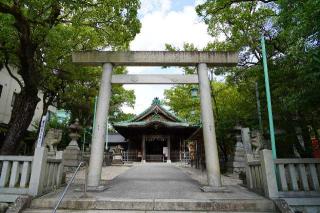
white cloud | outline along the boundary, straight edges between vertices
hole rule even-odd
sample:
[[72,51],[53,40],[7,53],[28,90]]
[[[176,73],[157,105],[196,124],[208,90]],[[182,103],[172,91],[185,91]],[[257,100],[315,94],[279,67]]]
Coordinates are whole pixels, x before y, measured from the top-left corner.
[[207,32],[207,27],[204,23],[200,21],[195,11],[194,6],[185,6],[182,11],[172,11],[164,9],[162,7],[149,13],[145,13],[141,20],[142,26],[141,31],[136,37],[130,46],[132,50],[163,50],[166,43],[172,44],[175,46],[181,47],[186,42],[193,43],[199,48],[203,48],[211,39]]
[[[176,11],[171,10],[172,0],[141,0],[141,8],[139,11],[140,20],[142,24],[141,31],[131,43],[130,46],[131,50],[164,50],[166,42],[182,49],[184,43],[192,43],[201,50],[212,39],[207,32],[207,26],[202,22],[200,20],[195,11],[195,6],[202,0],[195,0],[194,5],[187,5],[183,7],[183,9]],[[169,85],[159,85],[155,86],[149,85],[126,85],[125,88],[135,90],[136,102],[135,107],[133,110],[129,108],[124,108],[124,112],[130,112],[139,113],[150,105],[154,97],[163,98],[163,90],[172,87]],[[160,71],[159,68],[133,67],[128,67],[129,74],[149,73],[159,72],[171,73],[182,72],[178,70],[176,71],[171,69],[166,71]]]
[[171,0],[141,0],[141,7],[139,11],[139,15],[142,16],[146,15],[147,14],[151,13],[155,11],[159,11],[162,13],[164,13],[171,9]]
[[197,6],[201,4],[205,3],[205,0],[195,0],[195,6]]

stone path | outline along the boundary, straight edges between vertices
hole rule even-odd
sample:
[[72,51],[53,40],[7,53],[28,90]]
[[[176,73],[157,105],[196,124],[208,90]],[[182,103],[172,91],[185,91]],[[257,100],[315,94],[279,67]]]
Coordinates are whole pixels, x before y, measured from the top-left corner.
[[122,174],[113,180],[110,185],[112,187],[103,193],[105,196],[109,196],[115,198],[134,198],[141,199],[139,198],[157,199],[188,198],[192,197],[192,193],[201,193],[199,185],[196,181],[192,179],[179,169],[172,165],[163,163],[146,163],[132,168],[126,172]]
[[[83,185],[76,185],[71,187],[60,206],[62,209],[76,210],[126,210],[161,211],[165,212],[174,211],[205,211],[216,212],[220,211],[241,212],[273,212],[274,206],[272,202],[238,185],[232,185],[226,186],[232,193],[205,193],[200,190],[200,183],[189,176],[187,172],[173,164],[159,163],[148,163],[135,165],[106,184],[110,187],[102,192],[88,192],[86,196],[82,193],[73,189],[79,188]],[[52,209],[61,194],[63,189],[61,188],[56,191],[43,196],[32,201],[31,208],[27,212],[37,212],[36,210]]]
[[[146,163],[144,164],[136,164],[129,168],[121,168],[123,169],[109,167],[105,169],[105,172],[109,172],[113,174],[112,176],[120,175],[111,180],[110,179],[105,183],[110,187],[106,190],[98,193],[92,192],[88,192],[88,195],[93,198],[102,199],[196,199],[200,200],[217,199],[264,199],[263,197],[249,191],[245,188],[238,185],[229,185],[227,186],[231,193],[203,193],[200,189],[200,184],[197,180],[197,175],[193,174],[190,176],[191,170],[179,168],[173,164],[159,163]],[[76,188],[82,187],[82,185],[73,185],[67,193],[66,198],[75,198],[80,197],[84,194],[73,190]],[[61,193],[62,189],[61,189],[41,197],[44,198],[56,198]]]

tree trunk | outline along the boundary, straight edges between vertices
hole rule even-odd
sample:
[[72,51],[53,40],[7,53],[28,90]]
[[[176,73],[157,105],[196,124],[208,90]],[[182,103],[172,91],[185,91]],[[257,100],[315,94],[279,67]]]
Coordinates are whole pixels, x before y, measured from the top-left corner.
[[17,96],[13,108],[9,124],[9,128],[5,139],[3,144],[1,148],[1,155],[6,155],[15,154],[17,148],[20,142],[23,138],[32,119],[36,108],[36,106],[40,99],[37,97],[38,90],[36,89],[26,91],[25,89],[22,89],[21,93]]

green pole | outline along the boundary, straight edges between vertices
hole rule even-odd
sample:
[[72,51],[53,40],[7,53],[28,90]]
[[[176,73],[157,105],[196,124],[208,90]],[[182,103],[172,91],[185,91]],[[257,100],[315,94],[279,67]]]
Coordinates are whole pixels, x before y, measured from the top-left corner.
[[273,159],[275,159],[277,158],[275,142],[275,136],[273,120],[272,106],[271,102],[271,98],[270,89],[268,72],[267,61],[266,53],[265,42],[264,36],[261,36],[262,55],[263,59],[263,66],[264,70],[265,84],[267,100],[268,115],[269,121],[270,136],[271,140],[272,153]]

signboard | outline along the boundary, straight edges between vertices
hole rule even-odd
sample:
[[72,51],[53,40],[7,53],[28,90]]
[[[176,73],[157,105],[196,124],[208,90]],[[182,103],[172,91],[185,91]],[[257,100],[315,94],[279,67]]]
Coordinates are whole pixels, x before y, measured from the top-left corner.
[[39,148],[37,147],[42,147],[45,134],[45,129],[47,121],[49,116],[48,117],[48,112],[47,114],[43,116],[40,124],[40,129],[37,141],[37,146],[35,147]]

